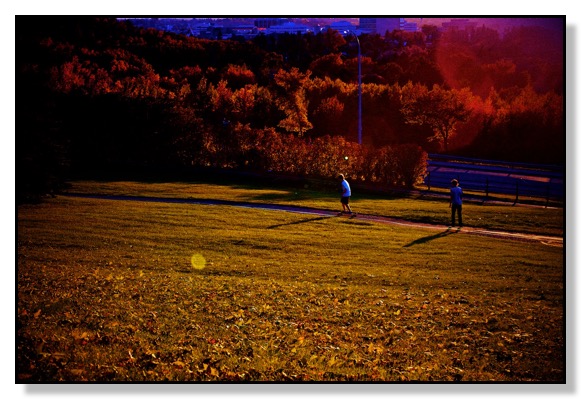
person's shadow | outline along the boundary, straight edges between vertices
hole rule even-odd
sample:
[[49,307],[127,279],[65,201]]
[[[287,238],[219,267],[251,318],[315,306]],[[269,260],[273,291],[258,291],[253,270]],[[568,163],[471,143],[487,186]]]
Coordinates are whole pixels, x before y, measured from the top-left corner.
[[453,234],[458,233],[459,229],[453,229],[452,227],[448,227],[447,230],[444,231],[437,234],[425,237],[420,238],[409,243],[405,245],[404,244],[404,248],[410,247],[415,245],[427,243],[427,242]]

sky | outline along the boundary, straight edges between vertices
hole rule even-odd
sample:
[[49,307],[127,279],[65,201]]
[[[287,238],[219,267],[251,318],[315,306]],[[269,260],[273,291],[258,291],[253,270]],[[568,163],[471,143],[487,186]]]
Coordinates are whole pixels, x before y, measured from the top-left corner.
[[[572,339],[580,331],[578,318],[573,317],[580,299],[574,289],[579,286],[579,273],[575,273],[573,266],[577,260],[574,252],[578,239],[575,231],[581,216],[572,206],[579,198],[576,192],[581,174],[577,173],[578,164],[574,156],[580,149],[580,141],[575,136],[579,111],[577,78],[580,13],[578,3],[567,0],[513,2],[505,0],[488,0],[484,2],[469,2],[416,0],[412,2],[374,1],[363,0],[351,1],[315,2],[311,0],[295,0],[288,2],[278,2],[265,6],[263,1],[243,1],[229,0],[208,2],[188,1],[158,2],[130,0],[101,0],[97,2],[28,0],[2,2],[1,24],[2,49],[14,56],[14,16],[19,15],[91,15],[130,16],[179,16],[187,15],[231,17],[249,15],[276,16],[351,16],[355,17],[392,16],[496,16],[501,17],[531,15],[566,15],[567,149],[566,261],[567,265],[567,377],[568,385],[479,385],[475,387],[468,385],[326,385],[288,386],[279,384],[267,385],[191,385],[75,386],[27,386],[15,384],[15,324],[2,330],[5,358],[0,372],[2,387],[9,398],[56,396],[73,397],[85,394],[111,399],[141,396],[212,398],[235,397],[269,397],[273,395],[323,398],[350,395],[383,397],[412,399],[426,396],[431,398],[472,395],[489,397],[493,393],[496,399],[527,397],[572,397],[578,394],[579,384],[574,388],[575,380],[581,381],[579,344]],[[6,293],[9,324],[15,322],[15,290],[16,241],[15,194],[15,172],[14,151],[15,147],[14,104],[14,62],[6,60],[1,65],[6,78],[2,93],[2,114],[5,126],[2,136],[4,141],[0,147],[0,160],[8,192],[3,198],[1,224],[4,230],[3,253],[6,257],[2,291]]]

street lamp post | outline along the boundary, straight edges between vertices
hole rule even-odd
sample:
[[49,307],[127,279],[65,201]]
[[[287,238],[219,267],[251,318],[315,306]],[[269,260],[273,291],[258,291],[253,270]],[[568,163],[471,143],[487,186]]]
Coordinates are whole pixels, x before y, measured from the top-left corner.
[[358,141],[359,145],[362,145],[362,76],[361,53],[361,48],[359,40],[357,36],[355,36],[357,40],[358,46]]
[[359,39],[357,35],[353,31],[349,31],[355,38],[357,42],[358,48],[358,141],[359,145],[362,145],[362,76],[361,53],[361,47]]

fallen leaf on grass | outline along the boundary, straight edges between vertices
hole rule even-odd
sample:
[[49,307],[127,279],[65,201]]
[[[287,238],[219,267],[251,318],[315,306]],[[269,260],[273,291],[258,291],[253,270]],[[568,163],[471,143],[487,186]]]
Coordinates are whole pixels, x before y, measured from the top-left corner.
[[184,368],[186,366],[184,362],[180,361],[174,361],[172,364],[177,367],[180,368]]

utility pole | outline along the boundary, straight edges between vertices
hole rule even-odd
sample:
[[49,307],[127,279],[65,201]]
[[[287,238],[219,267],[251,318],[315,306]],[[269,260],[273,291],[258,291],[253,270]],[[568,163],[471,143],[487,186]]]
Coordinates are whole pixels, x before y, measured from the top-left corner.
[[362,75],[361,52],[361,47],[360,42],[356,34],[353,33],[357,42],[358,46],[358,141],[359,145],[362,145]]
[[361,47],[359,39],[355,32],[350,30],[343,31],[344,36],[349,34],[354,36],[358,46],[358,141],[359,145],[362,145],[362,78],[361,51]]

